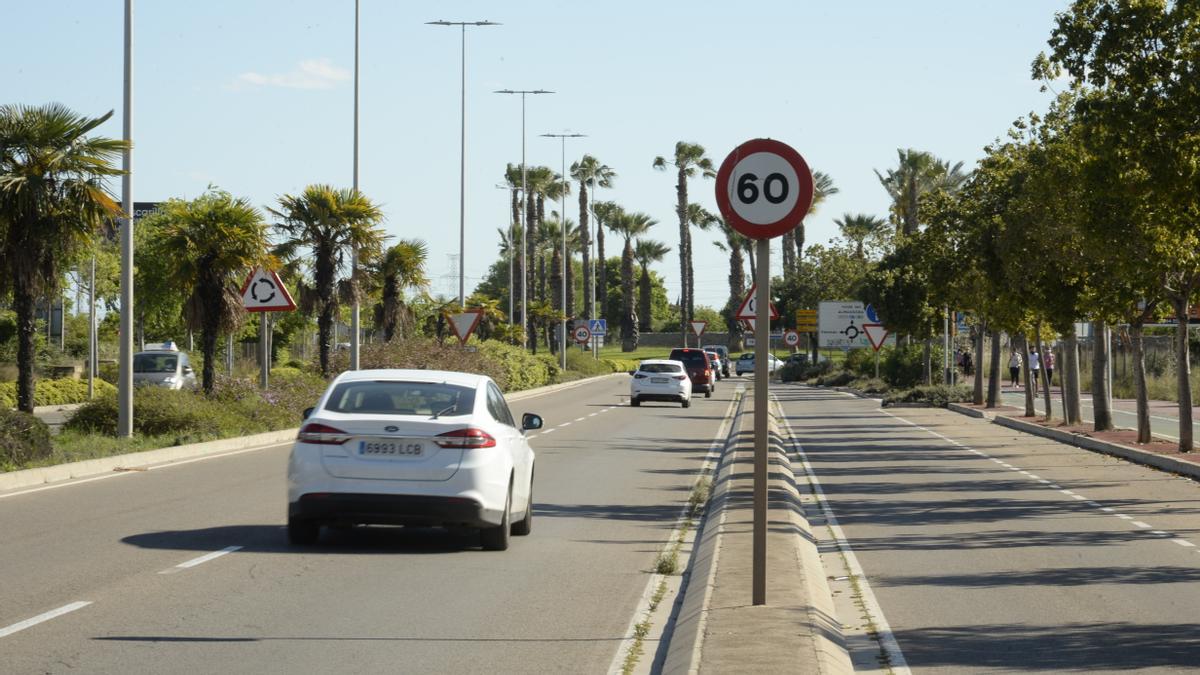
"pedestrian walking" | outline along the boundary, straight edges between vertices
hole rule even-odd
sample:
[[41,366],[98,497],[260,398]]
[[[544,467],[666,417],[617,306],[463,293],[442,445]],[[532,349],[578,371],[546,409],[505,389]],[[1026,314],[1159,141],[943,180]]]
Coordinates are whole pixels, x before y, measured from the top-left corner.
[[1043,366],[1045,369],[1047,378],[1048,386],[1052,386],[1053,382],[1053,377],[1056,359],[1053,348],[1050,348],[1043,356]]
[[1040,367],[1040,358],[1036,348],[1031,348],[1030,351],[1028,364],[1030,372],[1030,379],[1035,391],[1035,393],[1040,385],[1039,375]]
[[1011,386],[1017,386],[1019,383],[1019,375],[1022,363],[1021,355],[1015,348],[1011,353],[1008,365],[1010,374],[1010,382]]
[[962,368],[965,376],[969,377],[973,375],[973,361],[970,352],[964,352],[962,358]]

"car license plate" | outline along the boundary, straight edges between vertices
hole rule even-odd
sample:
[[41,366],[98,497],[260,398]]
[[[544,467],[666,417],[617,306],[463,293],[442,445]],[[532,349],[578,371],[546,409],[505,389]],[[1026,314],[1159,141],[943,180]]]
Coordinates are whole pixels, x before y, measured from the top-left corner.
[[651,383],[662,384],[668,383],[668,378],[662,377],[651,377]]
[[404,457],[408,458],[419,457],[423,454],[423,443],[409,440],[362,440],[359,444],[359,455],[373,457]]

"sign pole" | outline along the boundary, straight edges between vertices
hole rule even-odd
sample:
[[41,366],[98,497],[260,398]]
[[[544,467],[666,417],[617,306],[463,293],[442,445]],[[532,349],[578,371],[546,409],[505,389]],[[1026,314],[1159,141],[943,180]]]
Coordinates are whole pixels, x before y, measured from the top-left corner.
[[[755,346],[754,433],[753,494],[752,593],[754,605],[766,605],[767,474],[768,460],[768,401],[770,312],[759,312],[755,327]],[[769,269],[770,239],[759,239],[757,243],[757,295],[756,304],[758,308],[770,308],[769,290],[770,282]]]
[[260,380],[259,385],[261,389],[266,389],[269,385],[269,355],[268,334],[269,312],[262,312],[260,319],[259,345],[260,359]]

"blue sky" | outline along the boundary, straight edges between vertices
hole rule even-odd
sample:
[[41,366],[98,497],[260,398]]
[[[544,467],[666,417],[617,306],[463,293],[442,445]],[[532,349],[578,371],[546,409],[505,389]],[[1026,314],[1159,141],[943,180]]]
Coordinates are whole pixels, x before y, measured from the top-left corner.
[[[894,166],[897,148],[915,147],[970,166],[1017,116],[1044,109],[1050,97],[1029,79],[1029,63],[1045,47],[1055,14],[1066,1],[758,2],[438,2],[362,0],[360,188],[384,205],[390,234],[428,241],[435,293],[457,293],[448,257],[459,249],[459,29],[423,25],[433,19],[499,21],[501,26],[467,30],[467,284],[470,289],[496,257],[496,228],[506,226],[508,192],[498,189],[506,162],[520,162],[520,98],[490,93],[497,88],[547,88],[557,94],[529,98],[526,142],[528,163],[560,167],[560,142],[537,134],[572,130],[589,135],[567,143],[567,164],[588,152],[619,172],[616,187],[599,195],[660,220],[650,235],[676,248],[673,176],[650,168],[655,155],[669,155],[677,139],[701,143],[716,163],[744,139],[770,136],[791,144],[841,188],[807,223],[810,242],[825,242],[838,234],[832,220],[849,211],[885,216],[889,201],[873,172]],[[141,0],[135,7],[134,197],[138,202],[199,195],[210,182],[265,206],[316,181],[349,187],[352,177],[353,0]],[[117,0],[5,1],[6,61],[0,72],[0,102],[35,104],[58,100],[87,115],[118,111],[102,131],[119,138],[121,131],[123,1]],[[725,261],[708,234],[696,233],[697,303],[720,307],[726,293]],[[661,265],[672,299],[678,293],[678,263],[673,253]],[[690,193],[715,212],[712,181],[695,181]],[[577,202],[568,198],[567,216],[577,218]]]

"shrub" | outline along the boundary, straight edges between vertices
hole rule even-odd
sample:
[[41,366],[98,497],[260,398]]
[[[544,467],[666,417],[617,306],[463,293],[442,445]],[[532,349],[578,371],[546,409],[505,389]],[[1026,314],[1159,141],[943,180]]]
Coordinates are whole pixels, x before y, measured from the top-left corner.
[[885,406],[897,403],[919,402],[926,403],[934,407],[945,407],[952,402],[963,402],[971,399],[971,390],[967,386],[938,384],[930,386],[921,386],[889,393],[884,397],[883,404]]
[[52,451],[49,428],[46,424],[32,414],[5,409],[0,411],[0,464],[22,465],[32,461],[43,459],[50,456]]
[[612,368],[613,364],[602,361],[595,358],[588,352],[581,352],[577,350],[569,350],[567,356],[567,365],[569,370],[575,371],[587,376],[593,376],[609,374],[613,372]]
[[845,386],[856,380],[856,375],[849,371],[843,370],[835,373],[819,376],[816,382],[817,386],[829,386],[834,387]]
[[628,359],[601,359],[606,364],[610,372],[614,373],[623,372],[628,372],[637,369],[640,364],[640,360]]
[[805,363],[801,363],[792,361],[785,363],[783,367],[778,371],[782,382],[791,382],[806,379],[805,374],[809,366]]
[[[63,379],[53,380],[40,379],[35,381],[35,389],[34,406],[82,403],[88,401],[86,380]],[[7,409],[17,407],[17,387],[15,382],[2,382],[0,386],[0,407]],[[94,380],[94,388],[97,396],[101,396],[115,394],[116,388],[103,380]]]
[[[134,394],[134,432],[145,435],[175,435],[181,439],[222,435],[223,430],[227,432],[239,429],[242,425],[231,419],[237,417],[231,410],[217,401],[207,400],[198,392],[145,387],[136,387]],[[115,395],[97,399],[82,406],[65,425],[67,429],[115,436],[117,420],[117,401]]]
[[[873,350],[869,349],[853,349],[848,352],[843,367],[859,376],[870,377],[874,375],[875,371],[875,354]],[[882,354],[881,356],[881,367],[882,365]]]

